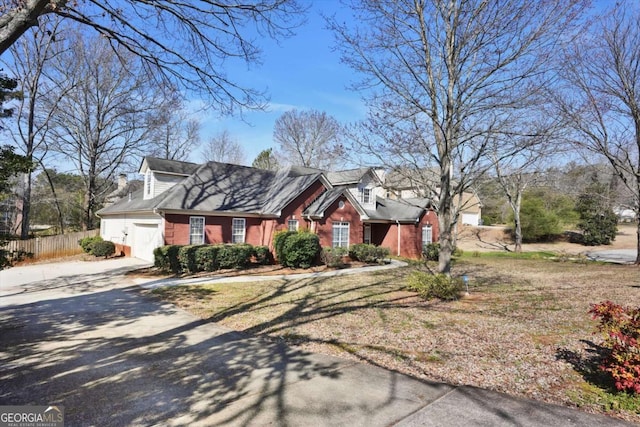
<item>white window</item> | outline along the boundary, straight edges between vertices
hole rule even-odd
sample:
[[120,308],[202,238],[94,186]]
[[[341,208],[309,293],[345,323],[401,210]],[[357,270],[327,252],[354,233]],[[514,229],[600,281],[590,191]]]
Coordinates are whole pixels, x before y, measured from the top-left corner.
[[363,242],[366,244],[371,244],[371,226],[370,224],[366,224],[364,227],[364,237]]
[[288,220],[288,230],[291,231],[298,231],[299,224],[298,220],[294,219],[290,219],[292,220]]
[[246,222],[244,218],[233,218],[232,227],[232,243],[244,243],[245,241],[246,226]]
[[332,247],[341,247],[348,248],[349,244],[349,222],[333,222],[333,228]]
[[193,216],[195,217],[190,217],[190,227],[189,244],[204,244],[204,229],[205,221],[204,217],[197,217]]
[[433,242],[432,237],[432,226],[430,225],[426,225],[422,227],[422,245],[425,246],[432,243]]
[[363,203],[368,204],[372,203],[372,190],[369,188],[364,188],[360,189],[360,201]]
[[149,196],[151,195],[152,187],[151,189],[152,183],[152,174],[151,170],[147,170],[145,177],[145,193],[148,197]]

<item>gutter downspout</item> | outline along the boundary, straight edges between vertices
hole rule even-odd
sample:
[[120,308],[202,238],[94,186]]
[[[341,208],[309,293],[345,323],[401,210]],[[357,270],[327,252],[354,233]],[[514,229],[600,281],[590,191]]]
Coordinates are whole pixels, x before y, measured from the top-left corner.
[[154,207],[152,211],[152,213],[161,217],[160,232],[160,236],[161,240],[160,244],[163,245],[166,243],[165,234],[166,224],[166,220],[164,214],[164,212]]
[[397,256],[400,256],[401,250],[401,226],[398,219],[397,221],[396,219],[397,229]]

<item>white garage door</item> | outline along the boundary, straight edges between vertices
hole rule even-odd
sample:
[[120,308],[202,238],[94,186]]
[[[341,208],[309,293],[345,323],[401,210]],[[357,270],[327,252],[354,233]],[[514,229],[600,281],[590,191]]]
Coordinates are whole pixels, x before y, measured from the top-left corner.
[[159,246],[159,226],[156,224],[134,224],[134,231],[132,251],[132,256],[138,258],[151,262],[153,262],[153,250]]
[[479,215],[476,213],[462,213],[462,223],[463,225],[467,225],[478,226],[479,224]]

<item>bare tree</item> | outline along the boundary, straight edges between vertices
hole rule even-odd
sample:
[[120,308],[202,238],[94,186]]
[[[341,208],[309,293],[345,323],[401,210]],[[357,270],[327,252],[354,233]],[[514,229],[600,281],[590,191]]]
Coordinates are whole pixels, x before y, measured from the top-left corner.
[[212,161],[235,164],[244,164],[246,156],[242,147],[237,140],[233,138],[227,130],[224,130],[219,133],[211,137],[202,149],[202,154],[207,161]]
[[[433,185],[431,174],[423,173],[422,186],[434,185],[438,207],[440,255],[438,271],[445,273],[450,271],[455,227],[459,213],[455,203],[478,177],[492,166],[486,152],[499,138],[507,142],[514,118],[519,121],[531,98],[539,96],[538,85],[545,80],[548,60],[558,48],[559,37],[569,34],[570,26],[588,2],[579,0],[547,0],[533,1],[507,0],[401,0],[390,2],[365,0],[353,5],[355,26],[328,19],[329,26],[333,29],[344,61],[364,77],[353,89],[362,90],[369,107],[369,118],[362,124],[363,134],[357,142],[358,149],[381,164],[407,171],[435,170],[438,178]],[[500,158],[512,154],[515,147],[508,144]]]
[[168,99],[154,118],[150,124],[152,128],[148,137],[149,143],[149,149],[148,154],[156,157],[174,160],[188,161],[192,152],[199,145],[200,139],[200,123],[198,120],[191,118],[189,113],[184,107],[182,101],[178,95],[169,90],[169,94]]
[[514,251],[518,253],[522,251],[522,244],[523,238],[521,216],[520,214],[523,195],[527,189],[536,185],[544,179],[544,173],[549,156],[549,145],[540,144],[521,151],[516,156],[512,156],[499,160],[495,159],[494,169],[496,180],[503,193],[512,212],[514,219]]
[[339,165],[344,153],[343,146],[340,140],[340,127],[337,120],[324,112],[314,110],[300,111],[294,109],[284,113],[275,122],[273,135],[275,142],[279,145],[277,149],[277,156],[285,163],[302,166],[329,170]]
[[[555,97],[559,103],[560,110],[570,123],[575,132],[573,142],[607,159],[624,185],[633,196],[636,217],[640,218],[640,8],[636,2],[622,1],[595,23],[591,31],[584,31],[580,39],[566,52],[564,81],[567,85],[562,93]],[[637,231],[638,238],[636,264],[640,264],[640,220]]]
[[232,113],[238,108],[264,108],[265,100],[262,92],[240,86],[225,73],[224,62],[235,58],[251,64],[257,62],[260,51],[255,41],[263,37],[279,38],[289,36],[300,21],[305,9],[294,0],[249,0],[245,2],[220,2],[213,0],[189,1],[167,0],[153,1],[131,0],[95,0],[79,1],[57,0],[0,0],[0,55],[4,52],[30,28],[39,25],[41,16],[55,15],[77,22],[98,32],[116,49],[129,52],[141,58],[147,66],[161,69],[163,77],[179,87],[207,95],[212,106],[224,113]]
[[[16,122],[10,129],[13,140],[17,147],[34,165],[43,163],[44,159],[48,152],[46,141],[46,135],[51,115],[57,106],[57,102],[46,102],[47,108],[42,100],[59,99],[65,92],[53,87],[45,74],[47,63],[52,60],[57,51],[54,46],[56,37],[62,37],[58,32],[60,19],[54,19],[42,18],[46,25],[41,28],[36,28],[11,47],[10,51],[12,60],[5,64],[18,80],[22,93],[17,107]],[[21,202],[21,240],[29,237],[32,181],[32,170],[22,175]]]
[[64,97],[52,97],[50,101],[58,99],[57,107],[51,117],[49,139],[51,147],[73,163],[84,180],[85,190],[83,229],[94,228],[94,215],[101,197],[111,189],[110,184],[124,164],[132,161],[145,150],[145,144],[153,118],[165,99],[158,91],[152,75],[146,73],[137,57],[125,51],[115,52],[102,37],[84,38],[77,33],[65,39],[65,51],[52,61],[54,68],[50,76],[60,91],[64,91]]

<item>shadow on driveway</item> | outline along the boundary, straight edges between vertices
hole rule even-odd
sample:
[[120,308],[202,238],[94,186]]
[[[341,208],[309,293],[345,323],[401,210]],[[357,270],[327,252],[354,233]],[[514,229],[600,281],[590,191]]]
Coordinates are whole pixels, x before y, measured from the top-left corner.
[[[90,280],[84,284],[74,280],[71,287],[65,288],[68,277],[58,282],[42,283],[37,290],[50,289],[54,297],[30,303],[0,307],[0,401],[4,405],[64,405],[67,425],[261,425],[275,422],[279,425],[332,425],[343,423],[359,425],[379,425],[392,423],[401,414],[411,413],[451,388],[444,385],[433,385],[432,394],[416,396],[416,387],[424,387],[424,383],[393,373],[335,358],[314,355],[287,347],[283,342],[230,331],[140,294],[137,287],[110,288],[99,280]],[[338,379],[348,375],[351,388],[341,390]]]

